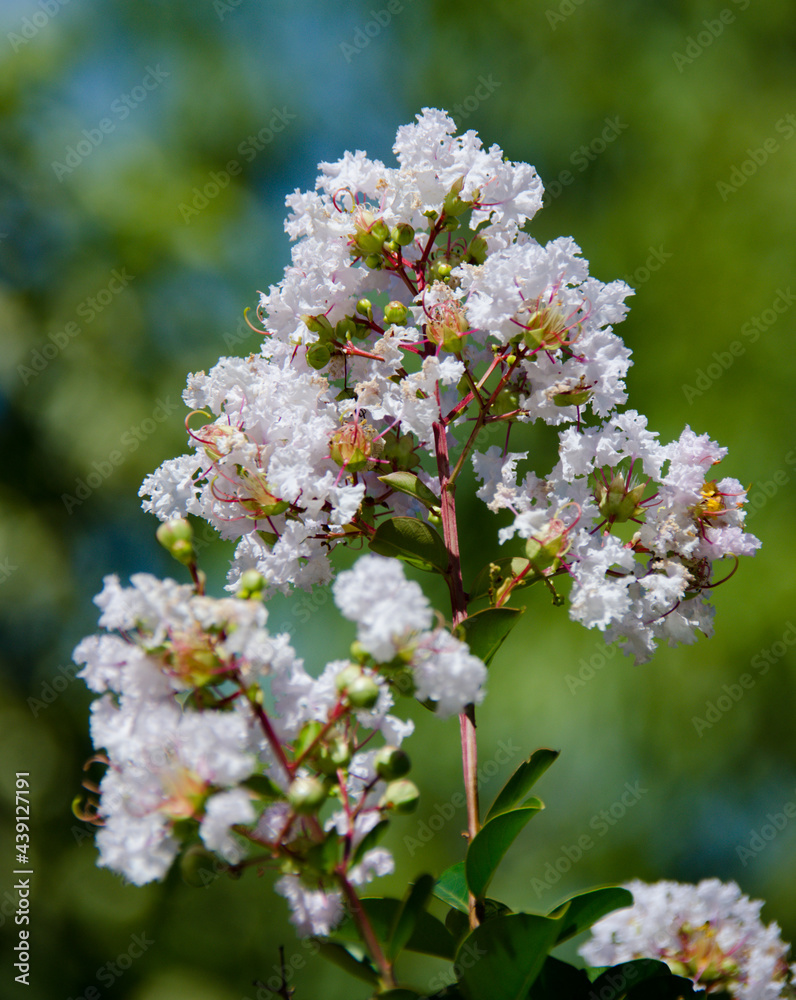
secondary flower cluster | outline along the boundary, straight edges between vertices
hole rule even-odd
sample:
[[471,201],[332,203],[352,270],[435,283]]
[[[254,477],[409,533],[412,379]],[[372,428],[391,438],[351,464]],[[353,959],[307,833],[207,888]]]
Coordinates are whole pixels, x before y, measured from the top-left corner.
[[[399,746],[414,726],[390,714],[395,692],[415,695],[445,716],[481,699],[485,667],[458,639],[434,623],[431,609],[417,584],[406,580],[398,562],[371,554],[337,577],[334,596],[343,614],[358,624],[352,658],[329,662],[317,679],[308,674],[284,635],[270,635],[261,595],[263,580],[250,572],[243,581],[245,597],[210,599],[192,587],[138,573],[126,588],[112,575],[96,599],[104,632],[81,641],[73,655],[89,688],[101,695],[92,705],[91,734],[105,769],[90,816],[98,823],[99,862],[139,885],[164,876],[181,851],[188,869],[201,855],[201,844],[233,866],[271,863],[283,872],[275,887],[288,898],[300,934],[325,933],[343,916],[344,891],[393,870],[390,854],[374,843],[387,818],[415,807],[419,792],[408,778],[409,758]],[[186,541],[187,524],[177,524],[171,532]],[[381,732],[383,746],[371,745],[374,732]]]
[[[556,593],[552,578],[566,574],[572,579],[571,617],[588,627],[597,627],[640,660],[648,658],[658,639],[686,643],[711,632],[713,610],[708,601],[716,560],[753,553],[759,542],[742,530],[744,490],[735,479],[714,480],[711,468],[726,451],[687,428],[676,443],[663,447],[635,412],[620,413],[631,354],[612,329],[626,314],[627,284],[594,280],[573,239],[559,238],[543,246],[520,229],[542,205],[542,184],[531,165],[507,162],[497,145],[485,150],[473,131],[457,137],[452,119],[441,111],[427,109],[396,134],[396,168],[357,152],[321,166],[315,190],[289,195],[286,230],[295,243],[283,280],[261,296],[258,312],[265,334],[262,351],[246,359],[223,358],[211,371],[191,376],[185,394],[192,451],[164,463],[142,486],[143,506],[163,520],[197,514],[237,543],[228,583],[234,593],[247,569],[257,569],[271,589],[309,588],[331,580],[330,552],[338,543],[373,542],[389,518],[408,517],[439,525],[441,495],[452,487],[467,456],[484,484],[479,494],[493,511],[507,506],[517,518],[502,540],[515,533],[526,540],[526,569],[466,590],[504,602],[515,587],[540,579]],[[537,420],[560,428],[560,461],[549,475],[527,474],[518,486],[515,469],[528,453],[508,451],[511,427]],[[506,443],[477,453],[478,436],[498,424]],[[395,475],[411,473],[417,484],[411,491],[396,486]]]
[[749,900],[735,883],[723,883],[716,879],[707,879],[695,885],[664,881],[650,885],[636,880],[627,885],[634,898],[634,906],[610,914],[593,925],[591,938],[579,951],[592,966],[611,965],[639,958],[657,958],[666,962],[676,974],[689,978],[709,994],[718,993],[742,1000],[768,1000],[796,996],[796,966],[789,968],[787,961],[788,945],[782,941],[777,923],[766,926],[760,920],[761,901]]

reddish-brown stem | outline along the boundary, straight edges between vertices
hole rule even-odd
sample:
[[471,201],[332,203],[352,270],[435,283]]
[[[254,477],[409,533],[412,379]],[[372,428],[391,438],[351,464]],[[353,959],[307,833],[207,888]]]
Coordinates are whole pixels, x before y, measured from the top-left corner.
[[[447,579],[450,592],[452,612],[452,624],[454,628],[467,617],[466,596],[463,585],[459,548],[455,503],[455,483],[451,477],[445,424],[436,422],[433,427],[441,496],[441,516],[444,538],[449,555],[448,575]],[[477,775],[477,743],[474,705],[468,705],[460,715],[460,726],[464,783],[466,796],[468,824],[468,842],[473,840],[480,828]],[[470,926],[475,929],[479,922],[475,896],[469,895],[469,910]]]
[[355,890],[342,871],[338,870],[337,874],[352,917],[364,942],[381,973],[384,987],[393,988],[396,984],[391,964],[384,954],[379,943],[367,914],[363,907]]

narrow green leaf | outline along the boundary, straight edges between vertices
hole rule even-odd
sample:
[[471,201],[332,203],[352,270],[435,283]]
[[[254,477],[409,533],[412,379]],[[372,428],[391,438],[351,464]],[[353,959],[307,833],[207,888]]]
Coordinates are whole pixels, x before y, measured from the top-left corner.
[[416,518],[398,516],[382,522],[369,542],[371,550],[379,554],[399,558],[418,568],[444,574],[448,571],[449,555],[443,539],[432,526]]
[[390,931],[390,935],[387,946],[387,958],[392,962],[406,945],[414,932],[419,918],[424,912],[434,887],[435,881],[431,875],[422,875],[410,888],[400,909],[396,913]]
[[486,816],[486,821],[500,813],[514,808],[521,803],[535,783],[559,755],[559,751],[546,748],[541,748],[533,752],[530,758],[520,765],[498,795]]
[[[552,911],[549,916],[553,918],[563,917],[560,931],[559,943],[587,929],[598,920],[612,911],[633,905],[633,896],[629,890],[619,887],[611,886],[593,889],[573,897]],[[565,917],[563,907],[567,908]]]
[[373,985],[379,983],[379,977],[376,971],[367,959],[359,960],[352,955],[346,948],[339,944],[333,942],[316,939],[320,953],[327,959],[342,968],[348,973]]
[[500,862],[511,844],[530,819],[544,807],[540,800],[532,799],[521,807],[499,814],[486,823],[471,842],[466,855],[465,868],[467,883],[471,892],[479,899],[483,896]]
[[463,912],[468,914],[468,902],[469,898],[465,870],[465,862],[461,861],[454,864],[444,871],[438,880],[434,889],[434,895],[449,905]]
[[378,477],[381,482],[389,486],[394,490],[410,495],[422,503],[430,510],[438,512],[442,501],[413,473],[405,470],[401,470]]
[[518,913],[498,917],[479,926],[464,940],[457,953],[457,963],[464,971],[461,981],[469,1000],[526,1000],[529,990],[539,974],[558,933],[559,921],[539,915]]
[[490,608],[480,611],[461,622],[457,629],[457,635],[468,644],[472,653],[477,656],[488,666],[512,628],[516,625],[525,609],[506,608]]

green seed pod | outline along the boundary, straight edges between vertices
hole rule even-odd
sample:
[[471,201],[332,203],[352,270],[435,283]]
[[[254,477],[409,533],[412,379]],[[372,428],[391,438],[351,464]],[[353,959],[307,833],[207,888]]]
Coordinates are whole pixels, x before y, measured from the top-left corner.
[[325,367],[331,358],[331,354],[328,348],[322,343],[317,343],[310,345],[307,349],[307,363],[314,369],[319,370]]

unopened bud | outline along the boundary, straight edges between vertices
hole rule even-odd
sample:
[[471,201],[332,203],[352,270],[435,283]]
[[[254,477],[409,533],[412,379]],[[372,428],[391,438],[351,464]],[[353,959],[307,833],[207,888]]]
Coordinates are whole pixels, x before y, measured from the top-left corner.
[[392,746],[383,746],[376,754],[374,760],[374,767],[380,778],[390,781],[402,777],[408,773],[411,767],[409,756],[402,749]]
[[360,666],[351,664],[338,674],[335,684],[338,690],[354,709],[371,709],[379,699],[379,687],[373,677],[363,671]]
[[243,599],[259,599],[262,597],[265,585],[265,579],[259,572],[253,569],[248,569],[241,574],[237,596]]
[[469,244],[467,251],[466,259],[468,263],[473,263],[477,265],[483,264],[486,259],[488,251],[488,246],[486,240],[482,237],[477,236]]
[[313,776],[295,778],[289,788],[287,794],[289,804],[298,814],[311,814],[317,811],[326,799],[328,793],[326,788],[320,780]]
[[416,785],[408,779],[400,779],[389,783],[379,802],[379,808],[388,809],[400,814],[411,813],[416,809],[420,794]]
[[193,531],[189,522],[182,518],[176,518],[163,523],[157,528],[156,537],[159,542],[176,560],[184,565],[188,565],[195,562],[195,553],[193,547]]
[[391,239],[401,246],[405,246],[409,244],[414,240],[415,234],[414,228],[409,223],[400,223],[391,229]]
[[388,303],[384,310],[384,319],[386,324],[405,325],[408,313],[407,306],[397,300],[393,300]]
[[361,314],[365,315],[369,320],[372,319],[372,305],[369,299],[365,298],[361,298],[356,304],[356,311]]
[[334,334],[334,330],[328,318],[323,314],[316,316],[305,314],[300,317],[304,323],[311,332],[318,334],[321,340],[331,339]]
[[356,334],[357,325],[351,317],[345,317],[338,321],[335,327],[335,335],[337,340],[345,341],[350,339]]

